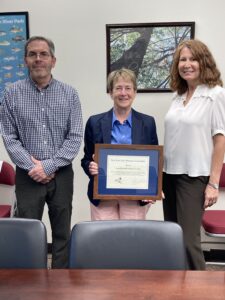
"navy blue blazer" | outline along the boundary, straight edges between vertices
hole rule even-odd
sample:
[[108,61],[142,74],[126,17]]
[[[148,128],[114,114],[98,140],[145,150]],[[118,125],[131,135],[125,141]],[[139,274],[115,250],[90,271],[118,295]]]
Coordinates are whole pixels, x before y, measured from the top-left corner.
[[[113,108],[110,111],[96,115],[91,116],[86,123],[84,139],[84,156],[81,161],[81,165],[87,175],[89,176],[90,180],[88,186],[88,192],[87,194],[89,199],[93,204],[97,206],[99,204],[100,200],[93,199],[93,179],[94,177],[90,175],[88,167],[91,161],[93,161],[94,148],[96,143],[111,144],[111,132],[112,126]],[[154,145],[158,145],[158,139],[156,129],[155,119],[151,116],[140,113],[132,109],[132,144]],[[140,205],[144,205],[147,204],[140,201]]]

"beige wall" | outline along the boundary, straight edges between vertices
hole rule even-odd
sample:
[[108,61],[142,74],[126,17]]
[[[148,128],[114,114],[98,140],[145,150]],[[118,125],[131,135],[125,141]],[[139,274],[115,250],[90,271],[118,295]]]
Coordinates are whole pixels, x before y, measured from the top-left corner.
[[[191,0],[187,1],[175,0],[159,0],[155,1],[149,0],[112,0],[38,0],[0,0],[0,12],[29,11],[30,35],[46,35],[55,41],[57,62],[54,72],[55,77],[72,85],[78,89],[82,104],[84,123],[90,115],[107,110],[111,107],[111,101],[105,91],[106,77],[106,47],[105,24],[130,23],[157,22],[196,21],[196,38],[200,39],[206,43],[213,52],[222,74],[223,79],[225,82],[225,64],[224,60],[225,46],[223,35],[225,31],[225,22],[224,15],[225,5],[223,0],[212,1],[208,0]],[[163,144],[163,120],[170,103],[171,93],[157,94],[147,93],[138,95],[134,107],[140,111],[153,115],[156,119],[160,144]],[[74,163],[75,177],[74,186],[75,184],[73,219],[73,224],[79,220],[89,220],[89,203],[86,196],[87,178],[80,166],[80,160],[82,156],[82,148]],[[161,203],[159,202],[149,211],[148,219],[162,219]],[[0,159],[9,160],[1,141],[0,146]],[[48,226],[48,219],[45,214],[44,220]],[[220,200],[219,206],[224,205],[224,200]]]

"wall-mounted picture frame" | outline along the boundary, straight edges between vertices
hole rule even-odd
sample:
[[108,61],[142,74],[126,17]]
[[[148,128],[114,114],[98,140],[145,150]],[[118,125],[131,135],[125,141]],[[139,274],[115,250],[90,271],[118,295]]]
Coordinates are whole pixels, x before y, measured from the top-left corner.
[[24,64],[24,45],[26,41],[29,37],[29,27],[28,12],[4,12],[0,14],[0,104],[5,87],[18,80],[25,78],[27,75],[27,70]]
[[111,71],[122,68],[127,68],[133,70],[137,77],[137,92],[170,92],[169,83],[170,74],[169,73],[171,64],[173,59],[173,55],[178,44],[182,41],[194,38],[195,28],[195,22],[162,22],[160,23],[146,23],[124,24],[106,24],[106,37],[107,59],[107,76]]

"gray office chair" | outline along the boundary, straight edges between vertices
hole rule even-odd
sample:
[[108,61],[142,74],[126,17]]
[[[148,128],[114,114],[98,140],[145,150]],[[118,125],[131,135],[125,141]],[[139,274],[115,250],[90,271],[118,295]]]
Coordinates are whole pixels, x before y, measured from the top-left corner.
[[14,268],[28,269],[37,268],[47,268],[47,244],[46,229],[44,225],[41,221],[37,220],[30,219],[10,218],[0,218],[0,268],[5,268],[9,269]]
[[108,269],[147,269],[158,270],[162,269],[169,270],[182,270],[186,269],[186,254],[183,239],[183,235],[181,227],[177,224],[171,222],[155,221],[145,220],[147,221],[124,220],[119,221],[102,221],[84,222],[74,225],[71,234],[70,247],[69,268]]

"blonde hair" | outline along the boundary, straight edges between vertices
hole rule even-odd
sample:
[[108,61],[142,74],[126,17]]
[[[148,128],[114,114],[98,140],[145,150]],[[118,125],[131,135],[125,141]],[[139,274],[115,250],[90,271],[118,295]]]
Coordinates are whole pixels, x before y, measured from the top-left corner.
[[121,69],[113,71],[108,75],[107,83],[108,91],[111,93],[113,89],[115,84],[118,80],[121,77],[126,80],[130,80],[132,82],[135,92],[137,89],[136,76],[135,74],[132,70],[124,68],[121,68]]
[[186,82],[180,75],[178,70],[178,66],[180,57],[180,53],[183,48],[187,47],[191,51],[194,58],[198,61],[200,70],[200,77],[199,79],[201,84],[205,84],[209,86],[209,87],[213,87],[217,85],[223,86],[223,83],[221,79],[221,75],[216,65],[216,63],[209,49],[205,44],[198,40],[185,40],[180,43],[177,48],[174,54],[173,61],[171,68],[170,77],[170,86],[173,91],[176,91],[180,95],[186,92],[188,87]]

